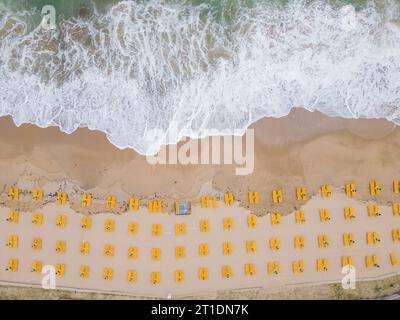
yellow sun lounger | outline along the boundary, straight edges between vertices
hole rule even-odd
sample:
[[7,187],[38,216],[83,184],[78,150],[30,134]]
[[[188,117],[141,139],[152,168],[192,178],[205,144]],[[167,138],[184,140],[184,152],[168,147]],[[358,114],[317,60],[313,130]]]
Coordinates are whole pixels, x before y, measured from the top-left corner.
[[57,196],[57,205],[65,205],[67,200],[67,196],[66,193],[58,193]]
[[91,194],[84,194],[82,195],[81,206],[84,207],[89,207],[91,206],[92,196]]
[[8,200],[13,201],[18,201],[19,199],[19,188],[15,187],[11,187],[10,189],[9,187],[8,196]]
[[269,240],[270,246],[271,251],[276,251],[274,250],[279,251],[280,249],[280,239],[278,238],[272,238]]
[[175,248],[175,258],[177,259],[181,259],[185,258],[185,248],[183,246],[179,246]]
[[344,215],[346,220],[350,220],[355,219],[355,212],[353,207],[348,207],[344,208]]
[[179,270],[175,271],[175,283],[184,283],[184,272],[182,270]]
[[328,238],[326,235],[321,235],[323,236],[318,236],[318,242],[319,248],[327,248],[329,247],[329,243]]
[[378,195],[380,194],[382,190],[380,186],[379,182],[373,181],[374,182],[370,182],[369,186],[370,194],[373,195]]
[[303,187],[298,187],[297,186],[296,191],[297,200],[301,201],[303,200],[307,200],[308,196],[307,188]]
[[378,263],[378,259],[376,255],[371,255],[366,256],[366,265],[367,269],[371,268],[373,266],[377,268],[380,268],[380,265]]
[[379,206],[377,205],[368,205],[368,213],[369,217],[377,217],[381,216],[380,209],[379,211]]
[[66,242],[64,241],[57,241],[56,244],[56,252],[58,253],[65,254],[66,250]]
[[224,194],[225,205],[228,206],[233,206],[234,204],[234,198],[232,192],[231,192]]
[[317,271],[319,272],[328,271],[328,264],[326,258],[322,258],[324,259],[317,259]]
[[153,237],[157,237],[161,236],[162,229],[162,225],[158,224],[154,224],[152,227],[152,235]]
[[354,266],[353,262],[353,258],[350,256],[342,256],[342,267],[344,267],[348,265],[350,266]]
[[400,241],[400,229],[393,229],[392,232],[392,236],[393,242],[397,242]]
[[271,213],[271,221],[272,225],[277,226],[275,225],[280,225],[281,219],[281,215],[278,211],[278,213]]
[[160,272],[152,272],[151,275],[151,284],[154,285],[158,285],[160,282]]
[[[202,197],[201,198],[201,208],[210,208],[211,206],[211,201],[209,196],[204,196]],[[211,199],[213,200],[212,205],[213,208],[217,208],[217,199],[215,196]]]
[[209,232],[210,230],[210,225],[208,220],[200,220],[200,231],[203,232]]
[[294,275],[295,274],[303,273],[304,271],[304,263],[301,259],[300,261],[293,261],[292,266]]
[[112,281],[113,277],[113,269],[109,268],[104,268],[103,271],[103,279],[108,281]]
[[303,249],[305,246],[305,241],[303,236],[296,236],[294,239],[294,245],[296,250],[299,249]]
[[137,271],[133,270],[129,270],[127,273],[127,282],[130,283],[136,283],[137,281]]
[[131,211],[135,211],[139,210],[139,199],[137,198],[130,198],[129,203],[129,210]]
[[163,211],[162,201],[156,200],[152,201],[150,201],[147,206],[148,208],[148,213],[162,213]]
[[343,243],[345,247],[351,247],[355,244],[354,235],[351,233],[344,233],[343,236]]
[[227,218],[224,218],[223,221],[223,229],[226,231],[231,231],[233,227],[233,222],[231,217]]
[[[247,253],[257,253],[257,249],[256,242],[254,241],[246,241],[246,245]],[[279,239],[278,240],[279,242]]]
[[331,186],[329,185],[322,185],[321,188],[321,194],[322,198],[330,198],[332,194]]
[[203,281],[208,280],[208,269],[206,268],[199,268],[198,272],[198,276],[199,280]]
[[83,217],[81,220],[81,229],[84,230],[90,230],[91,226],[91,218],[89,217]]
[[223,279],[231,279],[233,275],[232,273],[231,266],[227,265],[223,265],[225,266],[222,266],[222,275]]
[[186,224],[184,223],[180,224],[175,224],[175,235],[177,236],[182,235],[186,235]]
[[19,212],[17,211],[11,211],[9,212],[9,216],[6,220],[7,222],[11,222],[15,224],[18,224],[19,220]]
[[115,221],[113,220],[106,220],[105,223],[105,232],[114,232],[115,228]]
[[42,224],[43,219],[43,215],[40,213],[33,213],[32,218],[32,224],[34,225],[41,226]]
[[39,189],[34,189],[32,199],[33,202],[42,202],[43,200],[43,190],[41,189],[37,190]]
[[347,183],[345,186],[346,196],[350,198],[355,197],[357,192],[356,185],[353,183]]
[[329,214],[329,210],[325,209],[321,209],[319,212],[320,214],[320,218],[321,222],[329,222],[331,219]]
[[65,264],[59,264],[61,263],[57,264],[56,265],[56,275],[61,277],[65,275],[65,268],[66,270]]
[[259,196],[258,192],[248,192],[249,202],[249,204],[259,204]]
[[67,218],[65,215],[58,215],[56,219],[56,226],[59,228],[64,228],[66,226]]
[[87,279],[89,276],[89,266],[85,265],[82,265],[80,268],[80,273],[79,271],[80,278]]
[[282,192],[281,190],[273,190],[272,193],[273,202],[276,203],[281,203],[283,201],[283,197]]
[[248,215],[247,220],[248,228],[252,229],[256,228],[257,222],[257,217],[254,215]]
[[393,183],[393,192],[397,194],[400,193],[400,184],[398,180],[394,180]]
[[8,238],[8,241],[6,245],[9,248],[16,248],[14,249],[18,248],[19,240],[18,236],[14,235],[10,235]]
[[251,276],[255,276],[256,274],[254,264],[248,263],[246,263],[245,266],[245,276],[247,277]]
[[8,262],[8,264],[6,268],[6,271],[11,272],[16,272],[18,271],[19,261],[18,259],[9,259]]
[[223,251],[224,255],[231,255],[232,253],[232,243],[230,242],[224,242],[223,245]]
[[400,214],[400,203],[393,203],[393,215],[395,216],[399,216]]
[[137,235],[138,229],[138,223],[130,222],[128,226],[128,234],[133,235]]
[[116,201],[116,197],[114,196],[107,196],[106,203],[106,209],[114,209],[115,207]]
[[104,248],[104,251],[103,256],[106,257],[112,258],[114,255],[114,245],[112,245],[106,244]]
[[280,267],[278,262],[276,261],[272,262],[269,262],[267,265],[267,270],[269,275],[273,275],[274,274],[276,275],[280,273]]
[[378,232],[367,232],[367,244],[370,245],[376,245],[381,241],[377,233]]
[[304,211],[296,211],[295,214],[295,219],[297,224],[301,224],[306,222],[305,215]]
[[209,252],[209,249],[208,244],[203,243],[199,245],[199,256],[208,256]]
[[31,267],[31,272],[37,273],[41,273],[42,271],[42,262],[40,261],[33,261]]
[[136,247],[129,247],[128,252],[128,259],[136,260],[138,255],[138,248]]
[[160,261],[161,259],[161,249],[159,248],[152,248],[151,253],[151,260],[154,261]]
[[42,248],[42,239],[40,238],[34,238],[32,241],[31,249],[32,248],[34,250],[41,250]]
[[86,241],[80,243],[80,253],[86,256],[89,254],[90,243]]
[[395,266],[398,264],[398,261],[394,253],[390,253],[390,260],[392,265]]

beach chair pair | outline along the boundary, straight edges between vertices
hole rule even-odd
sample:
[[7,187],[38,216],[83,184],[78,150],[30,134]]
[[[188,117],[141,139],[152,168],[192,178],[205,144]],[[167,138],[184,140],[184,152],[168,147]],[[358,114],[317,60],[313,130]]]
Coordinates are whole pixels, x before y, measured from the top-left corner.
[[10,187],[8,193],[8,200],[13,201],[18,201],[19,199],[19,188],[17,187]]
[[138,211],[139,209],[139,199],[137,198],[130,198],[129,203],[129,210],[132,211]]
[[199,246],[199,256],[208,256],[209,252],[209,249],[208,244],[204,243],[201,243]]
[[368,205],[368,213],[369,217],[377,217],[381,216],[380,210],[378,205]]
[[37,226],[41,226],[43,221],[43,215],[40,213],[33,213],[32,216],[32,224]]
[[390,259],[392,266],[396,266],[399,262],[397,259],[396,255],[394,253],[390,253]]
[[89,253],[90,243],[86,241],[84,241],[80,243],[80,254],[87,256]]
[[105,231],[106,232],[107,232],[111,233],[115,231],[115,221],[113,220],[106,220],[105,223],[104,227]]
[[305,248],[305,241],[303,236],[296,236],[294,239],[294,246],[296,250]]
[[5,220],[8,222],[15,223],[13,224],[18,224],[19,220],[19,212],[17,211],[10,211],[9,214],[8,218]]
[[31,272],[33,273],[37,273],[41,274],[42,270],[42,262],[40,261],[33,261],[31,267]]
[[177,259],[181,259],[185,258],[185,247],[181,246],[179,246],[175,248],[175,258]]
[[377,268],[380,268],[380,266],[378,262],[378,258],[377,255],[368,255],[365,257],[366,265],[367,269],[369,269],[373,266]]
[[393,229],[392,232],[392,238],[393,242],[397,242],[400,241],[400,229]]
[[107,196],[106,203],[106,209],[114,209],[116,204],[116,197],[114,196]]
[[137,235],[138,231],[138,225],[139,227],[138,223],[134,222],[130,222],[128,226],[128,234],[131,235]]
[[275,226],[280,225],[281,221],[281,215],[278,211],[278,213],[271,213],[271,222],[273,226]]
[[380,183],[375,181],[371,182],[370,181],[369,188],[370,194],[374,196],[380,194],[382,190],[380,186]]
[[392,207],[393,209],[393,215],[396,216],[400,216],[400,203],[393,203]]
[[254,264],[248,263],[246,263],[245,266],[245,276],[247,277],[251,276],[255,276],[256,274]]
[[60,277],[63,277],[65,274],[66,268],[65,264],[61,263],[57,263],[56,266],[56,275]]
[[308,199],[308,192],[306,187],[298,187],[297,186],[296,191],[297,200],[302,201],[304,201]]
[[10,248],[17,249],[19,244],[19,239],[17,235],[10,235],[8,238],[8,242],[6,244],[7,247]]
[[179,270],[175,271],[175,283],[184,283],[184,272],[182,270]]
[[155,201],[149,201],[147,205],[148,209],[148,213],[162,213],[163,211],[162,201],[158,200],[153,200]]
[[136,283],[137,281],[137,271],[133,270],[129,270],[127,273],[127,282],[130,283]]
[[154,261],[160,261],[161,259],[161,249],[159,248],[152,248],[151,253],[151,260]]
[[224,195],[225,205],[228,206],[233,206],[234,204],[234,197],[232,193],[233,192],[229,192]]
[[80,278],[84,279],[88,279],[89,275],[89,266],[85,265],[82,265],[80,268],[80,273],[79,271]]
[[223,279],[232,279],[233,274],[232,271],[231,266],[227,265],[223,265],[225,266],[222,266],[222,275]]
[[350,220],[355,219],[355,212],[353,207],[346,207],[345,209],[344,207],[344,212],[345,220]]
[[342,267],[349,266],[347,265],[351,266],[354,266],[353,262],[353,258],[350,256],[342,256]]
[[92,222],[90,217],[83,217],[81,220],[81,229],[84,230],[90,230],[91,226],[91,222]]
[[343,236],[343,243],[345,247],[351,247],[355,245],[354,235],[351,233],[344,233]]
[[92,198],[92,194],[83,194],[82,197],[81,202],[81,206],[84,207],[89,207],[91,206]]
[[67,220],[67,217],[64,215],[58,215],[56,219],[56,226],[59,228],[65,228]]
[[278,251],[280,250],[281,242],[280,244],[280,239],[278,238],[271,238],[269,241],[271,251],[276,251],[274,250]]
[[296,210],[295,215],[296,224],[301,224],[306,222],[305,215],[304,211],[297,211]]
[[248,192],[249,203],[250,205],[255,204],[259,204],[259,196],[258,192]]
[[57,196],[57,202],[56,200],[57,205],[66,205],[67,199],[67,194],[65,193],[58,193]]
[[326,209],[322,209],[319,211],[320,217],[320,221],[325,223],[326,222],[330,222],[331,220],[329,212],[330,211]]
[[257,246],[255,241],[246,241],[246,249],[248,254],[253,253],[257,253]]
[[10,259],[9,258],[8,263],[6,267],[6,271],[11,272],[16,272],[18,271],[19,261],[18,259]]
[[233,221],[231,217],[228,217],[223,219],[223,227],[224,231],[231,231],[233,228]]
[[106,244],[104,248],[103,255],[105,257],[110,258],[114,257],[115,248],[114,245],[110,244]]
[[184,223],[180,224],[175,224],[175,235],[178,236],[182,235],[186,235],[186,224]]
[[152,227],[152,236],[155,237],[160,237],[161,235],[162,229],[162,225],[158,224],[154,224]]
[[329,244],[328,237],[325,235],[322,235],[318,236],[318,242],[319,248],[329,248]]
[[203,268],[199,268],[198,272],[198,276],[199,280],[203,281],[208,280],[208,268],[201,267]]
[[370,245],[376,245],[381,241],[377,233],[377,232],[373,231],[375,232],[367,232],[367,244]]
[[111,268],[104,268],[103,271],[103,279],[108,281],[112,281],[113,277],[113,269]]
[[33,240],[32,238],[32,243],[31,248],[34,250],[41,250],[42,248],[42,239],[40,238],[34,238]]
[[66,242],[64,241],[57,241],[56,244],[56,249],[55,249],[57,253],[64,254],[65,254],[66,250]]
[[128,259],[133,260],[137,260],[138,254],[138,247],[129,247],[128,250]]
[[345,186],[345,188],[346,196],[350,198],[355,197],[357,193],[357,191],[355,183],[347,183]]
[[276,261],[272,262],[268,262],[267,267],[268,276],[269,275],[278,275],[280,272],[280,267],[278,262]]
[[317,259],[317,271],[320,272],[324,272],[328,271],[328,263],[326,258],[321,258],[323,259]]
[[330,198],[332,194],[331,186],[329,185],[322,185],[321,188],[321,194],[322,198]]
[[230,242],[224,242],[223,245],[223,254],[226,255],[231,255],[233,251],[232,247],[232,243]]
[[293,261],[292,264],[293,273],[295,274],[299,274],[304,272],[305,268],[304,270],[304,262],[301,260],[297,261]]
[[208,220],[200,220],[200,231],[203,232],[209,232],[210,230],[210,224]]
[[253,229],[256,228],[257,224],[257,217],[254,215],[248,215],[247,220],[248,227],[249,229]]
[[272,193],[273,203],[281,203],[283,201],[283,197],[282,190],[273,190]]
[[40,204],[43,200],[43,196],[44,194],[42,189],[34,189],[32,197],[32,201],[35,202],[39,202]]
[[[210,196],[205,196],[201,197],[201,208],[211,208],[211,201]],[[218,197],[214,196],[212,198],[212,208],[217,208],[217,198]]]
[[158,285],[160,282],[160,272],[155,272],[154,270],[151,274],[151,284],[154,285]]

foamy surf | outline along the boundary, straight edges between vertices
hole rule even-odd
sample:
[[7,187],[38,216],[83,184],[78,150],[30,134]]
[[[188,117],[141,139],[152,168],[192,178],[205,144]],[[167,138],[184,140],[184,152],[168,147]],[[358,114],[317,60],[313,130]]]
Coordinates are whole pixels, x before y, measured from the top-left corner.
[[[400,9],[398,1],[371,1],[356,10],[351,6],[329,4],[324,1],[293,0],[284,5],[274,1],[255,1],[250,5],[246,4],[223,7],[221,14],[216,15],[208,4],[195,5],[186,1],[120,1],[101,13],[96,12],[89,18],[68,18],[58,22],[58,30],[51,31],[44,30],[30,18],[33,13],[1,8],[0,13],[0,116],[11,115],[17,124],[32,123],[41,127],[56,126],[69,134],[81,126],[105,132],[111,143],[120,148],[131,148],[142,154],[155,154],[163,143],[175,143],[183,136],[202,137],[211,129],[240,134],[251,124],[262,117],[281,117],[287,115],[293,107],[299,106],[312,111],[316,110],[331,116],[350,118],[385,118],[400,125]],[[178,128],[176,135],[167,134],[172,124]],[[153,129],[161,130],[163,134],[154,136]]]

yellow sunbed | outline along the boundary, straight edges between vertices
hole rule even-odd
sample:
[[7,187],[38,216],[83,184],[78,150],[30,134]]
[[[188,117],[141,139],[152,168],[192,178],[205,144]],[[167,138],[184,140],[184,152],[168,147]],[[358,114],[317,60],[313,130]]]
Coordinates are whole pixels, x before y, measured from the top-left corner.
[[232,218],[228,217],[230,218],[224,218],[223,221],[223,229],[226,231],[231,231],[233,227],[233,225]]
[[355,244],[354,235],[351,233],[344,233],[343,236],[343,243],[345,247],[351,247]]
[[320,218],[321,222],[329,222],[331,219],[329,214],[329,210],[325,209],[321,209],[319,212],[320,214]]
[[400,185],[398,180],[394,180],[393,183],[393,192],[397,194],[400,192]]
[[283,197],[282,192],[281,190],[273,190],[272,193],[273,202],[276,203],[281,203],[283,201]]
[[161,249],[159,248],[152,248],[151,253],[151,259],[154,261],[160,261],[161,259]]
[[202,243],[199,246],[199,256],[208,256],[209,252],[209,249],[208,244]]
[[14,248],[14,249],[18,248],[19,243],[19,239],[17,235],[11,235],[8,237],[8,241],[6,245],[6,246],[10,248]]
[[179,236],[180,235],[186,235],[186,224],[184,223],[180,224],[175,224],[175,235]]
[[223,245],[223,251],[224,255],[231,255],[232,253],[232,243],[230,242],[224,242]]
[[135,211],[139,210],[139,199],[137,198],[130,198],[129,203],[129,210],[131,211]]
[[366,265],[367,269],[371,268],[373,266],[377,268],[380,268],[380,265],[378,263],[378,259],[376,255],[371,255],[366,256]]
[[295,219],[297,224],[301,224],[306,222],[305,215],[304,211],[296,211],[295,214]]
[[256,228],[257,222],[257,217],[254,215],[248,215],[247,220],[248,228],[252,229]]
[[84,207],[89,207],[91,206],[92,196],[91,194],[83,194],[82,197],[81,206]]
[[185,248],[183,246],[179,246],[175,248],[175,257],[176,259],[180,259],[185,258]]
[[43,217],[44,216],[40,213],[33,213],[32,218],[32,224],[34,225],[38,225],[38,226],[42,225]]
[[138,229],[138,223],[134,222],[130,222],[128,226],[128,234],[133,235],[137,235]]
[[11,272],[16,272],[18,271],[19,261],[18,259],[9,259],[8,262],[8,264],[6,268],[6,271]]
[[56,244],[56,252],[58,253],[65,254],[66,250],[66,242],[64,241],[57,241]]
[[303,200],[307,200],[308,196],[307,188],[303,187],[298,187],[297,186],[296,191],[297,200],[301,201]]
[[280,239],[278,238],[271,238],[269,241],[270,245],[270,249],[273,251],[277,250],[278,252],[280,249]]
[[91,218],[89,217],[83,217],[81,220],[81,228],[84,230],[90,230],[91,226]]
[[43,190],[41,189],[37,190],[39,189],[34,189],[32,199],[33,202],[42,202],[43,200]]
[[392,232],[392,236],[393,242],[397,242],[400,241],[400,229],[393,229]]
[[67,200],[67,196],[66,193],[58,193],[57,196],[57,205],[65,205]]
[[332,194],[331,187],[330,185],[322,185],[321,188],[321,194],[322,198],[330,198]]
[[229,265],[225,265],[223,266],[222,267],[222,277],[225,279],[231,279],[233,275],[232,272],[231,267]]
[[350,266],[354,266],[353,263],[353,258],[350,256],[342,256],[342,267],[344,267],[348,265]]
[[175,271],[175,283],[184,283],[184,272],[182,270],[179,270]]
[[295,249],[303,249],[305,247],[305,243],[304,238],[303,236],[296,236],[294,240]]
[[32,244],[31,248],[34,250],[41,250],[42,248],[42,239],[40,238],[35,238],[32,240]]
[[254,265],[255,264],[247,263],[245,265],[245,275],[246,277],[251,276],[255,276],[256,274]]
[[89,266],[86,265],[82,265],[80,268],[80,278],[87,279],[89,276]]
[[271,222],[273,226],[280,225],[281,219],[281,215],[278,211],[278,213],[271,213]]
[[321,235],[323,236],[318,236],[318,240],[319,248],[327,248],[329,247],[329,243],[328,238],[326,235]]
[[136,247],[129,247],[128,252],[128,259],[136,260],[138,255],[138,248]]
[[11,211],[9,212],[9,216],[6,220],[7,222],[11,222],[15,224],[18,224],[19,220],[19,212],[17,211]]
[[258,192],[248,192],[249,202],[251,204],[259,204],[259,196]]
[[33,261],[32,264],[31,268],[31,272],[37,273],[41,273],[42,271],[42,262],[40,261]]
[[345,219],[347,220],[351,220],[355,218],[355,214],[354,209],[353,207],[347,207],[343,209],[345,210],[344,211]]
[[108,281],[112,281],[113,277],[113,269],[109,268],[104,268],[103,271],[103,279]]
[[80,253],[87,256],[89,253],[89,251],[90,243],[86,241],[80,243]]
[[200,220],[200,231],[203,232],[209,232],[210,230],[210,225],[208,220]]
[[106,209],[114,209],[115,207],[116,201],[116,197],[114,196],[107,196],[106,203]]
[[[254,241],[246,241],[246,245],[247,253],[257,253],[257,249],[256,242]],[[279,239],[278,240],[279,242]],[[280,246],[280,243],[279,244]]]
[[[209,196],[204,196],[202,197],[201,198],[201,208],[210,208],[211,206],[211,201]],[[213,208],[217,208],[217,199],[215,196],[211,199],[213,200],[212,206]]]
[[393,215],[395,216],[399,216],[400,214],[400,203],[393,203]]
[[112,258],[114,255],[114,245],[106,244],[104,248],[104,251],[103,256],[106,257]]
[[390,260],[392,265],[394,266],[398,264],[398,261],[394,253],[390,253]]
[[66,270],[65,264],[61,264],[59,263],[57,264],[56,265],[56,275],[61,277],[65,275],[65,268]]
[[379,206],[377,205],[368,205],[368,213],[370,217],[376,217],[381,216],[380,209],[379,211]]
[[377,233],[378,232],[367,232],[367,244],[370,245],[375,245],[379,243],[380,241],[380,239]]
[[371,196],[372,195],[379,195],[381,192],[382,191],[380,186],[379,182],[373,181],[374,182],[370,182],[369,187]]
[[9,187],[8,196],[8,200],[14,201],[18,201],[19,199],[19,188],[17,187],[11,187],[10,189]]
[[158,285],[160,282],[160,272],[152,272],[151,275],[151,284],[154,285]]
[[228,206],[233,206],[234,204],[234,198],[232,192],[231,192],[224,194],[225,205]]
[[106,220],[105,223],[105,232],[114,232],[115,228],[115,221],[113,220]]
[[293,273],[296,274],[303,273],[304,271],[304,263],[301,259],[300,261],[293,261],[292,265],[293,269]]
[[163,211],[162,201],[156,200],[152,201],[150,201],[147,206],[148,208],[148,212],[151,213],[162,213]]
[[137,271],[133,270],[129,270],[127,273],[127,281],[130,283],[136,283],[137,281]]
[[324,271],[328,271],[328,264],[326,258],[322,258],[324,259],[317,259],[317,271],[320,272]]
[[65,215],[58,215],[56,219],[56,226],[59,228],[64,228],[66,226],[67,218]]
[[272,262],[269,262],[267,266],[268,274],[271,275],[275,274],[275,275],[279,274],[280,270],[279,263],[276,261]]
[[357,191],[355,183],[347,183],[345,187],[346,191],[346,196],[350,198],[356,196]]
[[162,226],[163,225],[158,224],[154,224],[152,227],[152,235],[153,237],[157,237],[161,236]]
[[208,269],[206,268],[199,268],[198,274],[199,280],[205,281],[203,280],[208,280]]

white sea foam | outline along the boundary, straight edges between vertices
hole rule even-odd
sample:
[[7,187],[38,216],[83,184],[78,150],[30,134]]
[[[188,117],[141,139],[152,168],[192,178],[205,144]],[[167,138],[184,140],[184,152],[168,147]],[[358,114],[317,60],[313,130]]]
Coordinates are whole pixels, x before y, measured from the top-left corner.
[[[299,106],[309,110],[317,110],[328,115],[350,118],[385,118],[400,125],[400,9],[397,1],[386,1],[386,10],[378,9],[371,3],[356,13],[352,7],[335,8],[319,0],[308,6],[304,0],[296,0],[284,8],[261,1],[252,7],[242,8],[234,22],[221,21],[212,16],[206,6],[193,6],[155,0],[142,3],[123,1],[110,8],[108,12],[88,20],[72,19],[62,22],[57,32],[53,33],[37,28],[30,31],[24,15],[4,14],[0,22],[0,116],[11,115],[17,124],[32,123],[41,127],[56,126],[68,133],[82,127],[104,131],[112,143],[120,148],[132,148],[142,154],[154,154],[163,143],[174,143],[184,135],[195,137],[204,136],[210,128],[240,133],[262,116],[281,117],[287,115],[292,107]],[[177,135],[167,142],[164,135],[155,137],[150,134],[155,127],[166,134],[172,122],[180,128]]]

